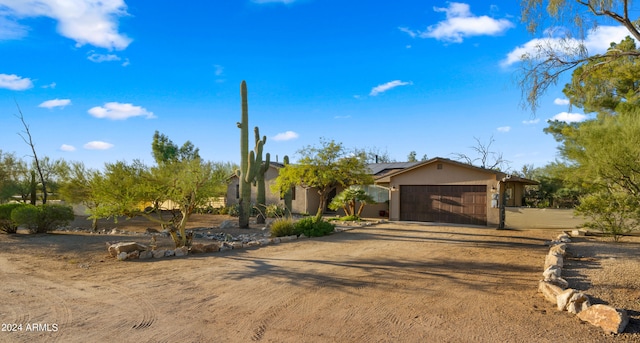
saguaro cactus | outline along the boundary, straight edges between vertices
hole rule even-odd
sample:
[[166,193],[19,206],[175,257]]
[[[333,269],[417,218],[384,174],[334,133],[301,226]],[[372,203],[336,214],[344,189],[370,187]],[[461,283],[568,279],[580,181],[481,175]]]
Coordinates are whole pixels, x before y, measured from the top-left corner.
[[248,143],[248,112],[247,89],[246,83],[243,79],[241,83],[241,122],[237,122],[237,127],[241,129],[240,142],[240,150],[241,158],[240,169],[236,171],[239,181],[239,191],[240,195],[239,204],[239,228],[248,228],[251,211],[251,185],[255,178],[259,163],[256,163],[256,156],[254,151],[249,152]]
[[[290,217],[292,214],[292,193],[291,189],[288,189],[283,195],[284,204],[286,209],[286,215]],[[289,163],[289,159],[288,155],[285,155],[283,159],[283,163],[285,167],[290,164]]]
[[[270,162],[270,154],[266,152],[265,160],[257,166],[258,169],[255,176],[255,181],[257,188],[256,204],[259,210],[256,220],[257,224],[264,224],[265,222],[266,199],[265,180],[265,175],[269,168]],[[262,160],[262,153],[263,147],[266,142],[267,137],[265,136],[260,140],[259,127],[254,127],[255,137],[255,155],[257,159]]]

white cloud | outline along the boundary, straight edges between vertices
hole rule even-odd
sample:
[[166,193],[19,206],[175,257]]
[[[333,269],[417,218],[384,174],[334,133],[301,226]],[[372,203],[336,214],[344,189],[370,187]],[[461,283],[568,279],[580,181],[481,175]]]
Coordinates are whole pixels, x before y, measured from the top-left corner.
[[120,57],[114,54],[102,54],[91,52],[91,54],[86,58],[92,62],[99,63],[113,61],[120,61],[121,59]]
[[57,107],[62,107],[62,108],[72,103],[70,99],[54,99],[52,100],[48,100],[41,103],[38,107],[47,108],[51,109]]
[[475,36],[492,36],[501,34],[515,26],[512,22],[506,19],[497,19],[487,16],[476,16],[471,13],[469,5],[464,3],[450,2],[448,8],[433,7],[434,11],[439,12],[444,12],[446,15],[446,20],[430,26],[424,31],[413,30],[403,27],[398,28],[412,37],[428,38],[432,38],[446,42],[459,43],[463,42],[464,38]]
[[41,86],[41,87],[46,89],[47,88],[55,89],[56,85],[56,84],[57,83],[53,82],[50,84]]
[[629,35],[628,30],[622,26],[599,26],[595,29],[588,33],[586,38],[582,41],[575,39],[568,39],[559,37],[539,38],[533,39],[517,47],[507,54],[507,57],[500,63],[504,66],[508,66],[521,61],[523,57],[534,58],[532,59],[541,58],[540,49],[560,51],[570,48],[576,48],[583,43],[589,54],[600,54],[606,52],[612,42],[619,42]]
[[23,78],[18,76],[14,74],[0,74],[0,88],[2,88],[19,91],[25,90],[33,87],[32,81],[28,78]]
[[89,114],[97,118],[105,118],[115,120],[124,120],[133,117],[140,116],[144,116],[148,119],[155,118],[154,114],[146,109],[140,106],[135,106],[129,103],[108,102],[103,106],[97,106],[90,109],[88,111]]
[[285,132],[276,134],[273,138],[274,141],[284,141],[291,140],[295,139],[299,137],[298,133],[291,131],[287,131]]
[[0,14],[3,20],[10,20],[14,26],[13,32],[21,26],[14,19],[41,17],[47,17],[57,21],[57,30],[59,34],[75,41],[78,47],[86,44],[109,49],[124,49],[131,43],[131,39],[118,32],[118,18],[129,15],[126,11],[127,7],[123,0],[0,0],[0,6],[3,10]]
[[394,80],[377,86],[372,88],[372,89],[369,95],[372,96],[376,96],[389,90],[399,86],[411,85],[413,83],[411,82],[406,82],[398,80]]
[[575,113],[561,112],[552,117],[550,120],[554,120],[563,121],[567,123],[578,122],[584,121],[588,118],[585,114]]
[[541,120],[538,118],[534,119],[528,120],[526,121],[521,122],[526,125],[531,125],[536,124]]
[[84,149],[91,150],[106,150],[110,149],[115,146],[113,144],[101,141],[92,141],[85,144],[83,145]]
[[554,104],[557,105],[568,105],[570,104],[570,100],[567,99],[557,98],[554,100]]
[[501,126],[503,127],[499,127],[498,126],[497,131],[501,132],[505,132],[505,133],[510,131],[511,129],[511,127],[509,126]]
[[220,65],[214,65],[215,71],[215,75],[217,76],[221,76],[224,72],[224,67]]
[[2,17],[2,13],[0,13],[0,41],[5,40],[20,39],[28,35],[28,30],[26,27],[8,19],[9,18]]
[[74,151],[77,149],[74,146],[65,144],[62,144],[59,149],[62,151],[67,151],[69,152]]

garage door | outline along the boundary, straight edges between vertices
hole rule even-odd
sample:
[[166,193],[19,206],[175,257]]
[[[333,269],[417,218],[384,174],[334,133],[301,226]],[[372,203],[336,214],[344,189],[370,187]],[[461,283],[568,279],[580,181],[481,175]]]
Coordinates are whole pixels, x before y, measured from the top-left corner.
[[407,221],[415,221],[483,225],[487,225],[487,196],[486,185],[408,185],[400,187],[400,220]]

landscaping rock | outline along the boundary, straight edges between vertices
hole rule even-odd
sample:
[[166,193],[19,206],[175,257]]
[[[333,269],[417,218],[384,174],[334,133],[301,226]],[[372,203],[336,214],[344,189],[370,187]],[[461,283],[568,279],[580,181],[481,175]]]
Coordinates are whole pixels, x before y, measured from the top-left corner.
[[188,251],[188,247],[182,246],[184,247],[176,248],[174,251],[174,255],[177,257],[179,257],[187,255]]
[[159,250],[153,250],[153,257],[156,258],[161,258],[165,256],[165,250],[161,250],[163,249]]
[[553,276],[547,279],[546,277],[544,281],[548,282],[557,286],[564,290],[568,288],[569,286],[569,282],[564,279],[560,277],[555,277]]
[[120,252],[122,253],[117,254],[117,258],[118,260],[123,261],[127,259],[128,255],[128,253],[124,252]]
[[208,253],[209,252],[216,252],[220,251],[220,245],[216,243],[210,243],[212,244],[208,244],[204,245],[204,252]]
[[561,244],[557,244],[551,247],[549,252],[558,255],[564,256],[566,253],[567,244],[565,243],[559,243]]
[[564,234],[560,234],[556,239],[556,241],[558,241],[562,243],[570,243],[571,241],[570,236],[566,233],[562,233]]
[[127,254],[127,259],[138,259],[139,257],[139,253],[138,249]]
[[567,289],[557,295],[556,299],[558,311],[562,311],[566,310],[566,308],[571,298],[576,291],[575,289]]
[[200,243],[193,243],[189,250],[191,254],[195,254],[204,253],[205,251],[204,244]]
[[141,251],[139,254],[139,259],[148,259],[153,257],[153,252],[151,250],[147,250],[145,251]]
[[563,292],[563,289],[562,289],[558,286],[548,282],[544,281],[540,281],[539,284],[539,290],[544,296],[547,300],[555,304],[557,304],[557,296]]
[[617,309],[607,305],[597,304],[591,306],[577,314],[578,318],[591,324],[602,328],[607,333],[620,333],[624,331],[629,320],[626,310],[622,309]]
[[561,277],[561,268],[556,265],[551,266],[547,267],[543,273],[543,276],[546,278],[544,279],[549,279],[553,277]]
[[166,257],[176,256],[175,255],[175,251],[173,250],[165,250],[164,255]]
[[128,253],[132,252],[136,250],[148,250],[147,246],[134,242],[122,242],[113,244],[108,247],[109,254],[113,257],[118,255],[123,252]]
[[575,292],[569,300],[568,304],[566,308],[569,313],[577,314],[585,310],[591,306],[589,298],[587,295],[581,292]]
[[556,266],[560,268],[564,267],[563,266],[563,259],[562,255],[558,255],[550,253],[546,256],[545,261],[545,263],[544,268],[546,269],[551,266]]

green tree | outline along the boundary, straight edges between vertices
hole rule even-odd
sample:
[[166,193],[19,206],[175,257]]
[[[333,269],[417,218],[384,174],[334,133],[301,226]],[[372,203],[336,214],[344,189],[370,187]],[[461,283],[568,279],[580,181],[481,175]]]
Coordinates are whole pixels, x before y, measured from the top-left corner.
[[412,151],[408,154],[407,158],[407,162],[417,162],[417,155],[416,151]]
[[0,204],[11,200],[14,195],[21,195],[21,178],[26,172],[26,164],[12,153],[4,153],[0,149]]
[[372,176],[368,174],[366,164],[362,158],[347,151],[341,143],[321,139],[319,146],[307,146],[297,152],[301,157],[296,164],[290,164],[281,169],[274,185],[273,189],[281,194],[297,185],[308,188],[315,188],[320,196],[320,201],[315,220],[320,222],[324,209],[327,204],[327,197],[332,189],[338,186],[364,185],[373,183]]
[[599,192],[582,197],[580,204],[576,209],[576,213],[584,216],[588,218],[586,226],[603,232],[611,235],[617,242],[621,236],[635,229],[640,223],[640,217],[638,213],[640,209],[638,198],[628,193],[604,190]]
[[[168,229],[177,248],[188,244],[186,229],[188,221],[197,208],[202,207],[213,197],[222,195],[226,190],[227,169],[223,168],[225,164],[218,164],[202,161],[199,155],[192,153],[198,149],[187,148],[190,153],[173,155],[169,154],[159,154],[160,158],[156,166],[149,167],[138,161],[131,163],[119,162],[106,164],[104,176],[97,180],[93,200],[97,206],[91,210],[92,217],[103,218],[122,216],[132,217],[137,216],[142,216],[161,225],[164,229]],[[160,210],[160,205],[167,202],[173,203],[180,215],[173,215],[169,218],[164,218]],[[176,146],[167,139],[163,147],[170,147]],[[150,203],[152,208],[147,208]]]
[[[525,54],[521,59],[521,74],[519,82],[523,94],[523,98],[530,107],[535,110],[539,99],[549,86],[556,84],[561,75],[585,64],[598,60],[599,64],[592,64],[592,68],[585,71],[590,72],[600,69],[606,70],[609,64],[613,63],[619,59],[634,58],[640,56],[640,52],[636,50],[611,50],[604,56],[600,56],[589,53],[583,40],[585,33],[597,26],[599,20],[609,20],[624,26],[627,30],[636,40],[640,40],[637,11],[632,11],[630,7],[631,0],[610,0],[606,1],[590,0],[571,1],[567,0],[522,0],[521,5],[521,17],[531,33],[538,32],[540,23],[554,27],[562,27],[565,34],[563,38],[552,38],[540,41],[534,53]],[[553,32],[558,33],[559,29]]]
[[[103,176],[99,171],[86,168],[83,162],[72,162],[62,176],[62,180],[59,190],[60,195],[62,199],[71,204],[81,204],[87,207],[90,212],[99,205],[99,200],[97,196],[97,191]],[[97,217],[92,217],[92,229],[97,231]]]
[[152,154],[157,164],[187,160],[193,160],[199,158],[199,149],[194,146],[190,141],[186,141],[180,148],[165,135],[155,131],[152,143]]

